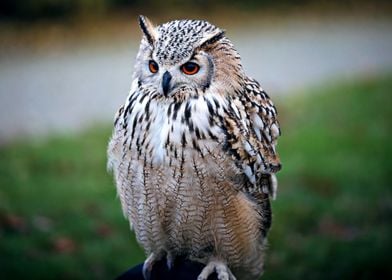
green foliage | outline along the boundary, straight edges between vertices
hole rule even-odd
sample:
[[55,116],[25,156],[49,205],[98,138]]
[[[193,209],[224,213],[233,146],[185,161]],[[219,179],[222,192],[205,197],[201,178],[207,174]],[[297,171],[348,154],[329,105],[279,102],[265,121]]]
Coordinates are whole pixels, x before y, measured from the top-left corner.
[[[392,192],[388,178],[391,171],[390,121],[392,117],[390,88],[392,88],[392,80],[388,77],[375,80],[362,81],[312,91],[302,96],[294,95],[288,98],[277,100],[283,133],[278,146],[283,164],[283,171],[277,175],[280,183],[277,200],[273,202],[274,221],[269,237],[265,279],[375,279],[384,272],[383,280],[390,274],[389,263],[392,258],[392,221]],[[0,268],[2,279],[112,279],[132,265],[142,261],[145,257],[129,231],[128,222],[123,218],[111,176],[106,171],[106,147],[111,129],[94,128],[78,136],[58,136],[44,142],[17,143],[0,148]]]
[[376,279],[378,275],[391,275],[388,262],[392,259],[392,222],[390,218],[392,214],[392,191],[390,182],[392,149],[390,143],[392,112],[391,79],[388,77],[377,80],[363,81],[315,90],[301,97],[291,98],[292,102],[282,100],[278,106],[281,110],[282,136],[278,146],[283,164],[283,170],[278,176],[280,184],[277,200],[273,203],[274,217],[273,229],[270,233],[270,250],[265,279]]
[[0,239],[0,269],[3,279],[112,279],[129,266],[143,260],[142,250],[137,246],[129,231],[128,223],[123,217],[111,177],[106,170],[106,147],[110,129],[96,129],[88,132],[79,137],[58,137],[44,143],[26,144],[16,144],[0,150]]

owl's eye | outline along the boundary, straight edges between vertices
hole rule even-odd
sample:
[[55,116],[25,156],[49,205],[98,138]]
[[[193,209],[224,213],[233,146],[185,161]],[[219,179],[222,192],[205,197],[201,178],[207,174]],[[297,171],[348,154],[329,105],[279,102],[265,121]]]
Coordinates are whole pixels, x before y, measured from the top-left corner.
[[181,66],[181,71],[186,74],[189,75],[193,75],[197,73],[199,71],[200,67],[199,65],[193,62],[188,62]]
[[159,69],[159,67],[157,63],[153,60],[150,60],[149,63],[149,70],[153,73],[157,73]]

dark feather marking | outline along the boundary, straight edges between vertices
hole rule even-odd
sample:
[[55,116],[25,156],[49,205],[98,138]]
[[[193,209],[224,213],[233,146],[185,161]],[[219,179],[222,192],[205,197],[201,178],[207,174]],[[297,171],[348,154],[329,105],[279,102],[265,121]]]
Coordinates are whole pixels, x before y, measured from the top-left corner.
[[208,73],[206,81],[202,87],[203,92],[205,92],[210,86],[214,72],[214,64],[211,57],[209,55],[207,56],[208,62]]
[[185,109],[185,110],[184,114],[186,123],[189,125],[189,123],[191,116],[191,108],[189,100],[186,104]]
[[197,150],[201,156],[203,159],[204,157],[204,156],[200,148],[195,139],[192,139],[192,142],[193,148]]
[[192,121],[189,121],[188,127],[190,132],[192,132],[190,133],[194,132],[194,126]]
[[131,138],[133,139],[135,134],[135,130],[137,122],[138,117],[139,115],[139,111],[134,118],[134,119],[132,127],[132,131]]
[[148,96],[148,92],[147,92],[143,94],[139,101],[141,103],[142,103],[144,99]]
[[173,103],[171,103],[168,108],[167,115],[168,119],[170,117],[172,110]]
[[185,132],[183,132],[181,141],[182,147],[185,147],[187,143],[186,138]]
[[173,120],[176,120],[179,108],[180,108],[181,104],[181,102],[176,102],[174,106],[173,113]]
[[218,110],[220,108],[220,104],[219,103],[215,97],[213,97],[213,100],[216,107]]
[[130,99],[129,103],[125,109],[124,116],[128,115],[126,114],[130,115],[131,114],[134,107],[134,105],[133,107],[134,103],[136,100],[138,96],[136,95],[131,99]]
[[124,107],[123,106],[119,108],[121,109],[119,109],[117,118],[115,119],[114,126],[116,126],[124,111]]
[[136,141],[136,145],[138,154],[138,159],[140,158],[142,151],[141,147],[142,147],[140,144],[140,137],[137,137]]
[[213,116],[210,115],[209,118],[209,123],[210,127],[214,126],[214,120]]
[[143,123],[144,115],[142,114],[140,114],[138,121],[139,123]]
[[144,130],[148,131],[150,127],[151,123],[152,122],[148,121],[146,127],[146,129]]
[[222,31],[220,32],[208,40],[203,43],[203,44],[198,47],[198,49],[202,49],[208,47],[213,44],[215,43],[224,37],[225,33],[226,32]]
[[150,109],[149,111],[151,99],[146,103],[145,110],[145,120],[148,121],[150,116]]
[[152,46],[154,42],[152,35],[149,32],[146,26],[145,20],[143,16],[139,16],[139,24],[143,32],[146,37],[147,40]]
[[167,138],[165,144],[165,148],[167,148],[170,142],[170,133],[168,133]]
[[216,141],[218,140],[217,136],[216,136],[209,130],[208,129],[208,134],[210,138]]
[[197,126],[195,129],[195,132],[197,139],[201,139],[200,134],[199,128]]
[[210,115],[214,115],[214,111],[213,107],[211,103],[208,99],[204,98],[207,104],[207,105]]

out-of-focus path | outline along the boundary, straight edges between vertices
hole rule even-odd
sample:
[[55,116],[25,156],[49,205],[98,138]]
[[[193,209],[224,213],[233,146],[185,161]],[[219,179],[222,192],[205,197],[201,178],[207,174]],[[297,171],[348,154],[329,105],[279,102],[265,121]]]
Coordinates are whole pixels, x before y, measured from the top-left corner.
[[[0,143],[5,142],[17,136],[38,136],[53,132],[66,132],[78,130],[94,123],[111,121],[116,110],[125,99],[131,82],[132,67],[139,38],[127,38],[122,42],[109,42],[103,46],[68,48],[54,52],[36,54],[15,50],[9,55],[0,55]],[[253,26],[253,28],[228,30],[227,35],[232,40],[242,56],[243,64],[249,75],[259,80],[270,95],[287,94],[315,84],[326,83],[353,77],[377,74],[392,70],[392,21],[382,20],[350,21],[309,22],[295,21],[275,26]]]

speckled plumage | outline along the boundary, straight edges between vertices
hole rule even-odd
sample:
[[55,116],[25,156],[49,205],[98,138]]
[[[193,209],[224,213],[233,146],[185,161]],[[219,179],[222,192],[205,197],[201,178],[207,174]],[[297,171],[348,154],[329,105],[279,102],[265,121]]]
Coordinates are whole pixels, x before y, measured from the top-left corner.
[[[280,170],[280,161],[275,149],[277,139],[280,133],[276,109],[266,93],[261,88],[258,82],[246,76],[243,70],[239,55],[222,30],[205,21],[191,20],[174,21],[155,27],[145,18],[141,16],[140,24],[144,34],[136,62],[132,85],[128,98],[116,115],[114,132],[108,148],[109,166],[113,169],[118,192],[124,212],[129,219],[138,240],[150,257],[146,261],[146,271],[158,259],[166,256],[169,261],[180,255],[207,265],[198,279],[206,279],[211,271],[216,270],[222,279],[254,279],[262,273],[266,238],[271,222],[270,196],[275,196],[276,188],[275,173]],[[197,74],[188,77],[178,69],[188,61],[196,62],[201,67]],[[162,91],[163,76],[166,72],[170,73],[170,92]],[[157,73],[148,72],[148,64],[153,59],[160,66]]]

